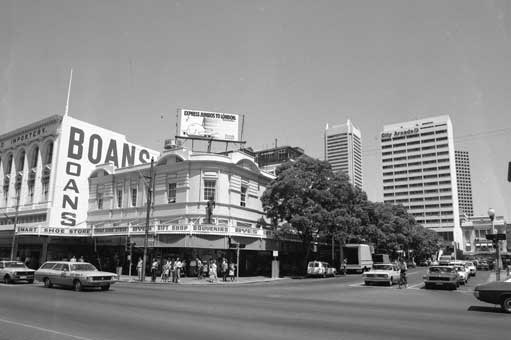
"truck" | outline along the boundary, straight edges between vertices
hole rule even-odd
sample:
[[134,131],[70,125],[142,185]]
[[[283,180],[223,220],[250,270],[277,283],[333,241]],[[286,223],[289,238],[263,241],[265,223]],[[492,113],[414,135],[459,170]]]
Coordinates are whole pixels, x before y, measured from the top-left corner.
[[347,272],[354,272],[363,273],[363,272],[371,269],[373,263],[370,246],[366,244],[345,244],[342,249],[346,265],[344,269]]

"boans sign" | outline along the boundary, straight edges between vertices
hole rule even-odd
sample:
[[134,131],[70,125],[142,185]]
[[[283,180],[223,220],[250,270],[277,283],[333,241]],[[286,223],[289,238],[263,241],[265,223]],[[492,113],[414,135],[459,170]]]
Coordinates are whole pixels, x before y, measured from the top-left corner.
[[[85,227],[85,222],[87,215],[89,192],[88,178],[94,170],[97,165],[110,163],[116,167],[125,167],[150,162],[151,157],[157,158],[159,153],[155,151],[127,142],[125,136],[66,116],[62,123],[62,133],[59,148],[59,153],[55,178],[55,185],[54,203],[49,224],[63,227]],[[68,231],[69,234],[77,234]]]

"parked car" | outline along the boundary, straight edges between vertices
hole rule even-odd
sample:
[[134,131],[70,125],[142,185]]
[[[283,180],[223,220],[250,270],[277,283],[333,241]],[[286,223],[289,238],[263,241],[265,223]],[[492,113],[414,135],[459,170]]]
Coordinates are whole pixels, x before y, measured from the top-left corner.
[[92,264],[84,262],[75,262],[60,261],[56,262],[45,262],[35,273],[35,278],[36,280],[44,283],[45,287],[50,288],[55,285],[72,287],[76,291],[80,291],[84,288],[100,287],[103,290],[108,290],[112,284],[118,281],[118,277],[116,273],[98,271]]
[[308,263],[307,270],[307,276],[310,277],[320,277],[335,276],[336,272],[336,269],[332,267],[326,262],[315,261],[311,261]]
[[506,281],[497,281],[489,283],[476,286],[474,290],[474,295],[478,300],[489,303],[494,304],[500,304],[502,310],[507,313],[511,313],[511,279],[507,279]]
[[454,266],[431,266],[428,270],[427,274],[423,277],[426,289],[430,289],[434,287],[446,287],[452,290],[456,290],[459,285],[459,276]]
[[17,261],[0,261],[0,279],[2,279],[4,283],[24,282],[33,283],[34,281],[34,270],[27,267],[23,262]]
[[374,283],[385,283],[391,286],[395,283],[399,281],[400,275],[400,270],[396,265],[392,264],[374,264],[371,270],[363,274],[364,283],[367,285]]
[[438,265],[449,265],[449,263],[454,259],[449,255],[443,255],[442,257],[441,255],[438,261]]
[[485,271],[489,270],[489,266],[488,262],[484,261],[479,261],[476,267],[476,269],[481,270],[485,270]]
[[465,267],[468,268],[469,272],[470,272],[470,276],[476,276],[476,267],[473,262],[470,261],[466,261],[465,263]]

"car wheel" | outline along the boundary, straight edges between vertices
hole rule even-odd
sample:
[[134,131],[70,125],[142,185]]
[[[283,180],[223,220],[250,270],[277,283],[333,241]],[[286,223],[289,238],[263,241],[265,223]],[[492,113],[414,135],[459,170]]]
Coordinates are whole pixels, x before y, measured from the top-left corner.
[[502,310],[507,313],[511,313],[511,296],[507,296],[505,297],[504,297],[501,303]]
[[394,279],[392,276],[390,279],[390,286],[393,286],[395,283]]
[[8,284],[12,283],[12,279],[11,278],[8,274],[4,276],[4,283]]
[[459,286],[460,285],[452,285],[450,289],[452,290],[456,290]]
[[101,290],[104,291],[108,291],[110,288],[110,284],[108,284],[104,286],[101,286]]
[[43,282],[44,282],[44,286],[47,288],[51,288],[53,285],[50,279],[49,278],[45,278]]
[[429,289],[432,287],[427,283],[425,283],[425,289]]
[[30,284],[33,284],[34,282],[33,278],[32,280],[28,280],[29,285]]
[[73,283],[73,289],[77,292],[82,290],[82,285],[80,280],[75,280]]

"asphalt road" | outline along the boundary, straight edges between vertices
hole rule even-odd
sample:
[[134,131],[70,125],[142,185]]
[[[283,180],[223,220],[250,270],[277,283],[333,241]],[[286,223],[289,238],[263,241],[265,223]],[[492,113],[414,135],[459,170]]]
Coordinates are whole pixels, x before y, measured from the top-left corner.
[[56,288],[48,289],[40,285],[0,285],[0,339],[16,340],[45,339],[59,340],[174,339],[372,339],[479,339],[483,338],[508,339],[511,333],[511,315],[502,313],[495,307],[476,300],[471,293],[475,284],[487,281],[488,273],[481,272],[459,291],[425,290],[422,283],[423,268],[409,271],[409,289],[375,286],[365,287],[359,275],[322,279],[283,280],[275,282],[229,286],[211,285],[163,285],[116,283],[109,292],[95,291],[78,292]]

